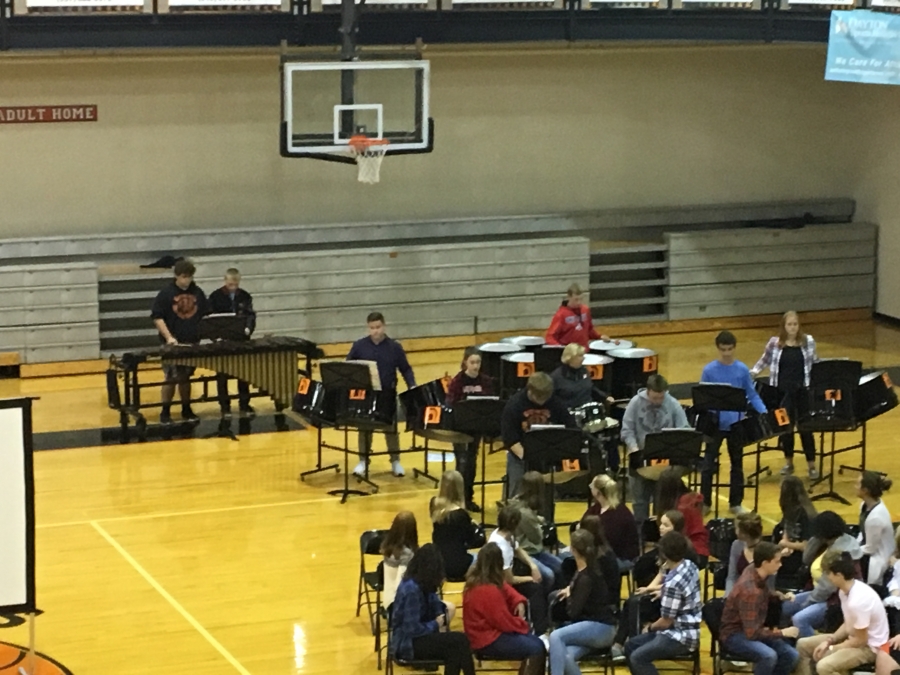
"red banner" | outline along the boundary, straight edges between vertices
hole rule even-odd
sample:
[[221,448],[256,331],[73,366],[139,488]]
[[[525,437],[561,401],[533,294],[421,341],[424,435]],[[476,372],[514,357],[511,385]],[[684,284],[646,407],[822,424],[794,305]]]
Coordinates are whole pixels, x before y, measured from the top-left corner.
[[97,105],[62,105],[58,106],[0,106],[0,124],[35,123],[93,122],[97,122],[98,116]]

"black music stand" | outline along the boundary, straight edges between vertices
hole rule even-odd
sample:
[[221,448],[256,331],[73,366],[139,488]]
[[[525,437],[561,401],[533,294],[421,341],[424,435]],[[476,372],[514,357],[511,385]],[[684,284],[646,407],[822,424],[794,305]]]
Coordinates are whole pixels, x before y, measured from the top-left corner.
[[[323,385],[327,389],[345,390],[358,389],[367,391],[372,389],[371,375],[368,366],[363,364],[336,361],[320,363],[320,371]],[[349,487],[349,425],[336,422],[335,429],[344,431],[344,443],[343,448],[339,448],[344,454],[344,488],[327,491],[329,495],[341,496],[341,503],[345,503],[349,495],[367,496],[378,492],[379,486],[368,479],[368,466],[367,464],[365,477],[355,476],[358,482],[363,482],[371,486],[375,492],[371,493]],[[321,442],[318,447],[321,453]]]
[[642,455],[643,460],[664,460],[671,466],[683,466],[695,469],[701,454],[703,434],[693,429],[665,429],[659,432],[647,434]]
[[221,340],[242,341],[248,339],[247,329],[247,321],[245,317],[240,317],[235,314],[217,314],[204,317],[198,325],[198,334],[200,339]]
[[[589,453],[585,441],[584,433],[579,429],[561,428],[553,426],[539,429],[533,429],[525,433],[522,442],[524,453],[523,459],[526,471],[534,470],[544,474],[549,467],[551,492],[555,497],[555,481],[556,465],[564,461],[577,460],[589,466]],[[551,513],[555,514],[555,503]],[[515,495],[507,495],[511,498]]]
[[481,525],[485,525],[485,486],[489,484],[502,484],[503,480],[486,481],[486,457],[488,453],[488,446],[493,447],[493,439],[500,437],[501,433],[501,419],[506,403],[497,397],[473,397],[453,404],[454,424],[459,431],[481,439],[481,464],[482,468],[480,486],[481,490]]

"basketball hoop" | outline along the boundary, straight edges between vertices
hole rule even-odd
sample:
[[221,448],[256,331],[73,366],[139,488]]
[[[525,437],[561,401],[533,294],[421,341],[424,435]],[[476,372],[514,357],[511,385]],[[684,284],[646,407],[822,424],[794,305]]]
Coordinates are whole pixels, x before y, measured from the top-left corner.
[[364,135],[353,135],[349,140],[349,149],[351,154],[355,159],[358,166],[358,180],[363,183],[374,184],[379,182],[380,168],[383,159],[386,153],[389,141],[385,139],[371,138]]

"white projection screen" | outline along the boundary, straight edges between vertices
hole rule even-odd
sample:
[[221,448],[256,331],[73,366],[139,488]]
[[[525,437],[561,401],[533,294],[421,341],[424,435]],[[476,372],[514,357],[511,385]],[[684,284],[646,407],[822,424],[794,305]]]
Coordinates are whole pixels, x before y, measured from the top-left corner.
[[31,414],[31,399],[1,399],[0,404],[0,613],[31,613],[35,611],[34,542],[34,503]]

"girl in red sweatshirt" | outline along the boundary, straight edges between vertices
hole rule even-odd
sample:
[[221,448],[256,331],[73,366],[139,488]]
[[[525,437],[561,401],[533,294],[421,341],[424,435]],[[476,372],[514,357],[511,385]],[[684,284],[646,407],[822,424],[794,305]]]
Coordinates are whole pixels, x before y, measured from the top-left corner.
[[582,304],[582,290],[578,284],[572,284],[567,291],[567,296],[555,314],[545,336],[546,343],[552,345],[567,345],[571,343],[577,343],[586,348],[591,340],[601,339],[608,340],[607,336],[599,334],[593,327],[589,306]]
[[523,660],[522,675],[543,675],[546,656],[546,650],[540,638],[532,633],[525,618],[526,599],[504,580],[503,558],[500,548],[494,543],[488,543],[479,552],[474,564],[468,573],[463,598],[465,609],[463,619],[464,629],[473,651],[483,657],[501,660]]
[[671,467],[661,473],[658,481],[655,507],[658,517],[672,509],[680,511],[684,517],[684,527],[683,534],[689,539],[701,561],[700,568],[704,566],[709,553],[709,533],[703,523],[703,500],[700,494],[692,491],[684,484],[679,468]]

